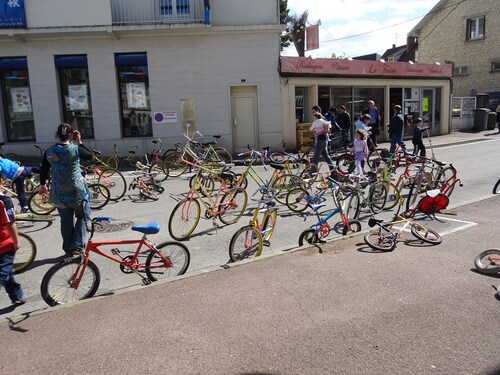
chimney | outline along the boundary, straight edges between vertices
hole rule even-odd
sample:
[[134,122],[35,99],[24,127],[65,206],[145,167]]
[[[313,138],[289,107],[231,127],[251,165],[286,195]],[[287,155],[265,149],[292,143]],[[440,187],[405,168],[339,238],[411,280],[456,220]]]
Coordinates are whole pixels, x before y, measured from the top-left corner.
[[393,49],[396,48],[396,44],[393,44],[392,47]]
[[407,52],[408,52],[414,49],[418,44],[418,38],[415,36],[411,36],[407,37]]

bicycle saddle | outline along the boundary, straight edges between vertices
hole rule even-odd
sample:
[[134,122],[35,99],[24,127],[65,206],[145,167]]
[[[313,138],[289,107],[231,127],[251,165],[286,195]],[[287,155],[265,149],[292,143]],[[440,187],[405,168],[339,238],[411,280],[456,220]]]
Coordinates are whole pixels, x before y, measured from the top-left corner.
[[383,222],[384,220],[372,218],[370,218],[368,222],[369,227],[373,227]]
[[135,225],[130,228],[134,231],[136,231],[145,234],[155,234],[159,232],[160,231],[160,227],[159,223],[156,222],[152,222],[148,224],[143,226],[141,226]]
[[270,166],[275,169],[279,170],[283,170],[284,168],[284,166],[279,164],[273,163],[271,163]]

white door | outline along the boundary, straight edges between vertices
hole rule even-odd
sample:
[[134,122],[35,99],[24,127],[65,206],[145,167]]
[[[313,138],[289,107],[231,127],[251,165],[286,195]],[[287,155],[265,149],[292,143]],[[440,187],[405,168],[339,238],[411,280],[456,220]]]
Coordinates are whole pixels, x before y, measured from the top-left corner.
[[250,86],[251,87],[233,88],[231,96],[232,100],[232,117],[233,139],[234,152],[240,152],[245,151],[248,143],[253,148],[259,148],[257,133],[258,126],[257,121],[257,94],[256,87]]

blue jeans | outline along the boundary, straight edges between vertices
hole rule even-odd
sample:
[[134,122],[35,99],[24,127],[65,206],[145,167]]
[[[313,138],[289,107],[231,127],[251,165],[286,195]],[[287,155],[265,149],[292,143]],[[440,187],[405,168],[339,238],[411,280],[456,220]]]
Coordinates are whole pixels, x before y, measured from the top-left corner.
[[11,250],[11,252],[0,254],[0,288],[4,287],[10,298],[13,303],[22,299],[23,295],[23,292],[20,284],[15,281],[13,273],[13,268],[15,252]]
[[[72,250],[85,249],[86,241],[86,220],[90,220],[90,209],[89,204],[86,202],[76,209],[70,208],[58,208],[61,221],[61,225],[60,227],[63,240],[63,249],[66,254],[71,254]],[[74,222],[74,218],[76,218],[76,222]]]
[[325,139],[318,139],[315,143],[315,147],[313,156],[311,162],[313,164],[318,165],[319,160],[320,156],[322,156],[324,160],[328,165],[331,173],[335,168],[332,160],[328,153],[327,146],[327,140]]
[[24,169],[21,173],[17,178],[12,181],[15,185],[18,198],[21,208],[28,207],[28,201],[24,186],[25,180],[25,178],[31,176],[33,172],[38,173],[39,173],[39,168],[35,167],[23,167]]
[[392,155],[395,151],[396,145],[397,144],[401,147],[402,151],[406,153],[407,152],[405,143],[404,142],[401,135],[397,135],[393,134],[391,136],[390,142],[391,140],[390,152]]

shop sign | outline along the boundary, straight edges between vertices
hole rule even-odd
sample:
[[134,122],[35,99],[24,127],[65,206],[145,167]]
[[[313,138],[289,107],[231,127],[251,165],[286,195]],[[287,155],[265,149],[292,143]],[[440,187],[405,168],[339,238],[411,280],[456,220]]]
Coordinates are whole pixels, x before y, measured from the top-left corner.
[[15,87],[10,89],[11,94],[13,113],[28,113],[32,112],[31,100],[30,95],[30,91],[29,87]]
[[163,112],[154,112],[154,122],[157,124],[162,124],[177,123],[178,121],[178,115],[176,111],[165,111]]
[[281,57],[281,73],[284,75],[290,74],[299,75],[326,75],[373,76],[385,76],[389,77],[393,76],[404,77],[438,77],[447,78],[451,77],[452,71],[452,64],[446,64],[441,65],[433,64],[413,64],[401,62],[390,62],[372,61],[341,59],[317,58],[317,59],[301,57]]
[[0,28],[26,28],[26,21],[24,4],[24,0],[0,0]]
[[315,50],[315,49],[319,49],[319,24],[315,25],[313,25],[306,27],[306,51]]

